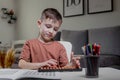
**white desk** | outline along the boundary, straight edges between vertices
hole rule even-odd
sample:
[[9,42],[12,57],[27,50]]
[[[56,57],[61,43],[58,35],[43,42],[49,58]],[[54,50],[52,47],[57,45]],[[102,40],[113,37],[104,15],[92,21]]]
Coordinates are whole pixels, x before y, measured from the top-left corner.
[[[55,77],[61,79],[60,78],[62,79],[60,80],[120,80],[120,70],[112,68],[105,67],[107,68],[99,68],[99,77],[97,78],[86,78],[85,75],[85,71],[84,67],[83,70],[79,72],[60,72],[59,74],[55,74],[58,75]],[[38,79],[31,79],[32,78],[28,79],[20,79],[23,80],[42,80],[38,78],[40,77],[40,78],[44,76],[43,73],[40,73],[36,70],[26,70],[22,69],[24,70],[20,69],[16,70],[18,69],[0,69],[1,74],[0,72],[0,78],[4,78],[8,77],[9,78],[13,78],[21,76],[23,76],[23,73],[25,78],[26,76],[29,77],[33,77],[34,78],[34,77]],[[46,72],[45,74],[45,79],[46,77]],[[0,79],[0,80],[4,80],[2,79]],[[28,73],[29,71],[29,75]],[[56,76],[52,76],[54,77]]]
[[80,72],[62,72],[61,74],[62,80],[120,80],[120,70],[112,68],[107,68],[109,67],[105,68],[99,68],[99,77],[97,78],[86,78],[85,75],[85,69],[84,69]]

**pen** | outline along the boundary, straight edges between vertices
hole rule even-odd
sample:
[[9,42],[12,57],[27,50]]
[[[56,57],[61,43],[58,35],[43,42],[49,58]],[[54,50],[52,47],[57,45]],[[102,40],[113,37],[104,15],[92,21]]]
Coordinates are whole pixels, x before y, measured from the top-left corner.
[[95,55],[95,44],[92,44],[92,47],[93,55]]
[[85,45],[84,47],[83,45],[82,50],[85,56]]
[[100,52],[100,45],[98,43],[97,46],[96,52],[99,56]]

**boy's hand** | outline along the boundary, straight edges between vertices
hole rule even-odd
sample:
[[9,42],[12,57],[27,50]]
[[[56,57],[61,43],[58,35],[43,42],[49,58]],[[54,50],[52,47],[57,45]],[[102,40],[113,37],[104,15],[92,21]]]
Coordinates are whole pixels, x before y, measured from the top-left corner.
[[57,66],[57,61],[53,59],[51,59],[42,63],[42,66],[48,66],[49,67],[53,66]]
[[71,65],[72,66],[76,68],[80,68],[80,61],[79,63],[80,57],[74,57],[74,53],[72,51],[71,56],[71,63],[70,61]]

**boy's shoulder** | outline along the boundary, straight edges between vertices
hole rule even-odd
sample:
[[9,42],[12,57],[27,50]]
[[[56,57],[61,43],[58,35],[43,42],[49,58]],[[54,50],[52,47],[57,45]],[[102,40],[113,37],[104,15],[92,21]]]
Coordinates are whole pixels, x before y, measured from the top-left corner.
[[[26,41],[26,44],[38,44],[38,43],[42,45],[47,45],[48,47],[49,43],[47,44],[48,43],[43,43],[41,42],[37,39],[30,39]],[[53,46],[61,47],[62,49],[63,45],[58,41],[52,41],[54,42],[50,43],[50,45],[55,45]]]
[[25,42],[27,43],[34,43],[38,42],[38,39],[30,39]]
[[59,42],[61,41],[53,41],[57,44],[55,45],[63,48],[64,46]]

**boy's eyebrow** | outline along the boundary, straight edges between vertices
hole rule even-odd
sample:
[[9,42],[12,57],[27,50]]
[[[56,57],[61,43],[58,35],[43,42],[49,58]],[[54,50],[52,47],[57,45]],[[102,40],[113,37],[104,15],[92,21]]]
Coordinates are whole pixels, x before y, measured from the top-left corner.
[[44,25],[52,27],[52,25],[50,24],[46,24]]
[[[48,25],[51,26],[53,25],[47,23],[44,25]],[[55,26],[54,27],[59,29],[59,27]]]

